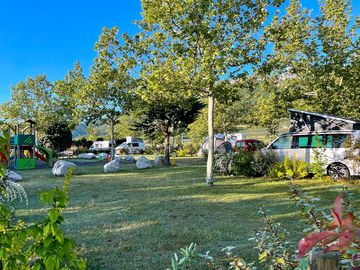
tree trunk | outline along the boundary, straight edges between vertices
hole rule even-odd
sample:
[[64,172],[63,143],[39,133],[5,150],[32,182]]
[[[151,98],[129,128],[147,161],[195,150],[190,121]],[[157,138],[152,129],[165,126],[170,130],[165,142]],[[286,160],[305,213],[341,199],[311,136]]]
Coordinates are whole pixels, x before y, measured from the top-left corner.
[[164,145],[164,153],[163,164],[169,166],[170,166],[171,162],[170,164],[170,135],[168,131],[168,129],[165,133],[164,131],[165,140]]
[[115,137],[114,133],[114,129],[115,121],[113,120],[111,120],[111,160],[114,160],[115,156],[115,141],[114,137]]
[[213,174],[213,169],[214,149],[214,102],[214,98],[213,94],[209,94],[208,99],[208,155],[207,164],[206,181],[206,185],[211,187],[214,183]]

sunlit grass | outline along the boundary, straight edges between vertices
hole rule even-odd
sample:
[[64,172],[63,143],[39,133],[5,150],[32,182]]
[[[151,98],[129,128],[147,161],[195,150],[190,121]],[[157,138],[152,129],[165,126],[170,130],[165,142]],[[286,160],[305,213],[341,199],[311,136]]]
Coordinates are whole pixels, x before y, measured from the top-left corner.
[[[205,165],[202,159],[179,159],[176,167],[169,168],[157,167],[140,171],[135,168],[134,164],[124,164],[120,172],[105,174],[100,165],[81,167],[81,174],[73,178],[70,191],[71,202],[65,213],[64,228],[68,236],[72,237],[79,247],[79,252],[88,259],[89,269],[165,269],[169,264],[173,252],[195,241],[201,251],[211,250],[215,254],[222,248],[229,245],[239,246],[240,254],[249,261],[256,259],[256,252],[248,239],[262,224],[257,212],[261,208],[269,209],[274,219],[282,223],[291,232],[291,239],[294,243],[301,238],[303,229],[306,225],[300,221],[296,206],[289,198],[289,189],[287,181],[271,181],[261,178],[228,177],[218,176],[215,187],[209,188],[204,186]],[[23,172],[24,178],[23,185],[29,196],[29,206],[17,205],[16,215],[28,221],[40,219],[47,213],[41,206],[39,199],[40,192],[62,184],[62,178],[52,177],[50,168]],[[320,204],[330,207],[337,194],[332,188],[335,184],[331,181],[302,180],[297,182],[309,193],[322,199]],[[350,186],[357,192],[358,187],[356,182]]]

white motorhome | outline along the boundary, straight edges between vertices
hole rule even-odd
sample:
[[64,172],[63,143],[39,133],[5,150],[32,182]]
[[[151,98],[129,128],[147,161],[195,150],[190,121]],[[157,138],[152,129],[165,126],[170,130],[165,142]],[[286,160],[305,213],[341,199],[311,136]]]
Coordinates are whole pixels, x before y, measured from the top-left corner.
[[117,153],[119,153],[119,154],[123,151],[129,154],[143,154],[145,151],[145,144],[143,140],[138,138],[132,137],[128,136],[130,137],[126,137],[126,142],[124,142],[115,148]]
[[97,141],[93,143],[89,149],[89,150],[94,151],[110,151],[112,146],[112,141]]
[[325,164],[324,168],[326,173],[334,178],[346,178],[352,175],[360,175],[360,167],[352,160],[347,158],[346,152],[350,149],[345,147],[345,142],[350,138],[360,139],[360,121],[350,120],[322,114],[308,112],[289,109],[292,118],[290,132],[282,135],[270,143],[266,149],[276,153],[282,162],[286,156],[304,160],[310,164],[315,161],[315,149],[321,155],[322,160]]
[[245,134],[241,133],[234,133],[232,134],[228,134],[226,137],[226,141],[229,141],[234,149],[236,142],[236,141],[245,139],[246,138]]

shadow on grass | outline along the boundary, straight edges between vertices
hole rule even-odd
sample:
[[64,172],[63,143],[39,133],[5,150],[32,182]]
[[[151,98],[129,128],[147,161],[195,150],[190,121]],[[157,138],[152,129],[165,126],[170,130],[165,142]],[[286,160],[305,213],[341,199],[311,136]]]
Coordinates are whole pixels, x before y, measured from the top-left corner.
[[[256,253],[252,248],[254,244],[247,241],[252,236],[255,229],[263,226],[261,219],[257,214],[260,208],[270,209],[274,219],[284,225],[290,233],[290,240],[296,242],[303,236],[302,229],[307,226],[300,220],[298,211],[293,201],[289,200],[289,189],[287,181],[271,182],[263,178],[219,177],[214,187],[210,188],[204,186],[204,177],[205,169],[203,165],[181,166],[168,168],[158,167],[138,172],[133,164],[123,168],[120,172],[112,174],[103,174],[101,166],[87,167],[86,174],[75,176],[70,187],[70,206],[64,212],[65,220],[64,227],[68,236],[74,239],[80,248],[79,252],[89,260],[89,269],[165,269],[170,264],[172,253],[194,241],[199,244],[199,250],[216,252],[225,246],[234,245],[240,247],[240,254],[249,261],[256,259]],[[26,176],[25,187],[29,195],[30,207],[19,206],[17,212],[23,219],[32,220],[40,218],[42,211],[38,196],[39,191],[48,189],[56,185],[61,186],[62,178],[47,179],[48,172],[40,171]],[[304,180],[296,181],[310,193],[324,199],[319,203],[328,208],[336,195],[336,191],[331,191],[332,183]]]

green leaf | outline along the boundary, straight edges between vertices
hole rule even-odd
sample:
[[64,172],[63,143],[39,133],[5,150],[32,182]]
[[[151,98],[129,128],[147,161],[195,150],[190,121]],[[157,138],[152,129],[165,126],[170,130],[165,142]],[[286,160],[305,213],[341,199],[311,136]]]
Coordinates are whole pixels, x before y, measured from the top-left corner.
[[59,233],[58,225],[54,223],[52,224],[50,224],[51,231],[54,236],[57,236]]
[[60,263],[58,259],[55,255],[52,255],[46,258],[44,263],[45,263],[46,270],[56,270],[60,268]]
[[43,231],[44,236],[47,237],[49,235],[51,228],[51,224],[46,224],[48,225],[44,226]]
[[54,209],[50,209],[48,212],[48,216],[49,216],[51,222],[56,222],[58,220],[59,214],[59,210],[55,208]]
[[45,248],[48,248],[49,246],[52,242],[52,238],[51,237],[47,237],[46,239],[45,237],[44,244]]

